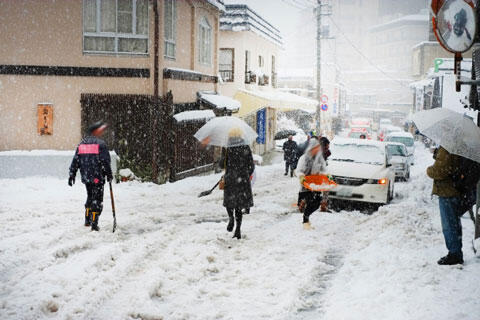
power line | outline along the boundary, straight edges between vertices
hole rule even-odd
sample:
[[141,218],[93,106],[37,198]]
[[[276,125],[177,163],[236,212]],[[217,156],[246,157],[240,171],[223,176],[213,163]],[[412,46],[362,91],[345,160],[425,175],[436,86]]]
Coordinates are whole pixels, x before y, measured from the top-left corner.
[[303,10],[307,8],[300,5],[292,0],[283,0],[281,1],[288,5],[300,10]]
[[403,87],[407,87],[408,88],[409,87],[402,82],[392,77],[379,67],[373,62],[354,44],[340,28],[330,15],[329,15],[330,20],[337,29],[345,39],[350,45],[351,47],[355,49],[359,55],[363,57],[367,62],[386,77],[395,82],[396,82]]

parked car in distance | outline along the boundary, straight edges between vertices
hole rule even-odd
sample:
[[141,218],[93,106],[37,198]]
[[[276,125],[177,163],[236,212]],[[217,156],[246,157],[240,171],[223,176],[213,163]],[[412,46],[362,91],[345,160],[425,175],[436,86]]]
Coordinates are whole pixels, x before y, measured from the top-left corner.
[[393,132],[402,132],[403,130],[399,127],[398,127],[391,125],[386,125],[381,128],[378,133],[377,138],[380,141],[385,141],[386,136]]
[[350,133],[348,135],[349,139],[350,138],[360,139],[360,136],[363,134],[367,137],[365,138],[370,140],[372,135],[371,129],[370,127],[358,126],[353,126],[355,127],[351,127]]
[[386,118],[382,118],[381,120],[380,118],[378,129],[379,127],[379,131],[380,130],[387,126],[391,126],[393,125],[391,120]]
[[415,151],[414,138],[411,133],[405,132],[391,132],[386,136],[385,141],[388,142],[396,142],[404,144],[406,146],[410,163],[412,166],[414,163],[414,153]]
[[406,146],[402,143],[394,142],[386,142],[387,148],[388,156],[393,167],[395,172],[396,179],[401,180],[408,181],[410,177],[410,163]]
[[371,140],[340,138],[334,138],[331,143],[330,148],[333,155],[329,159],[328,172],[338,185],[333,191],[329,192],[329,198],[336,199],[371,203],[378,204],[387,204],[393,199],[394,193],[395,173],[389,160],[385,143]]

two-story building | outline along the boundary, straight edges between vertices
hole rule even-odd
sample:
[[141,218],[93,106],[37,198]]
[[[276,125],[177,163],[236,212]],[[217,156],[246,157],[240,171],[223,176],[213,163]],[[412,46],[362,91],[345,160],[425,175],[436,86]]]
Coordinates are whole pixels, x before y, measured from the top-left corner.
[[239,4],[225,5],[225,9],[220,18],[220,38],[219,71],[222,81],[219,85],[219,92],[223,95],[231,97],[241,102],[241,106],[237,115],[247,121],[259,133],[259,138],[254,146],[254,151],[261,154],[274,148],[274,137],[276,130],[277,111],[300,109],[310,109],[314,111],[317,104],[315,100],[303,97],[283,91],[277,90],[278,68],[278,61],[280,52],[283,48],[283,40],[279,30],[248,6]]
[[[162,147],[167,136],[157,135],[157,129],[167,131],[162,126],[164,115],[172,118],[173,114],[194,107],[200,91],[218,91],[219,18],[224,6],[222,0],[89,0],[67,1],[5,0],[0,2],[0,83],[0,150],[39,149],[72,150],[80,140],[87,123],[101,117],[109,122],[111,129],[107,141],[112,148],[117,148],[119,143],[137,143],[139,147],[151,144],[152,153],[172,153],[167,150],[156,150],[157,146]],[[145,139],[133,139],[135,134]]]

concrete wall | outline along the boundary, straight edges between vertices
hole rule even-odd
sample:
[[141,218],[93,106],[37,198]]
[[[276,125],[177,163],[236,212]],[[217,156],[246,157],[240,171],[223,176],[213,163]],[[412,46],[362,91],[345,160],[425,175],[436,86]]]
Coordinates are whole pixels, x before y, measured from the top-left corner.
[[[22,151],[14,151],[0,152],[0,179],[13,179],[37,176],[49,176],[67,180],[69,176],[69,168],[76,150],[63,151],[49,150],[35,150],[30,152]],[[116,175],[117,169],[117,164],[119,159],[115,152],[110,152],[112,172]],[[81,179],[80,173],[77,171],[77,182],[80,183]]]
[[[153,94],[154,28],[153,4],[149,1],[149,45],[148,54],[142,55],[92,54],[83,53],[82,0],[69,1],[41,0],[1,0],[0,5],[0,65],[30,65],[120,68],[141,68],[150,70],[150,78],[89,77],[69,76],[48,76],[0,75],[0,150],[25,149],[47,149],[68,150],[73,149],[81,138],[81,112],[80,97],[82,93],[145,94]],[[164,67],[190,69],[210,75],[216,75],[218,62],[218,23],[219,11],[205,1],[177,0],[177,44],[176,59],[167,61],[164,57],[164,39],[163,1],[158,1],[160,22],[159,29],[159,76],[160,94],[173,90],[174,102],[195,102],[197,90],[214,90],[217,86],[212,83],[170,80],[162,81],[162,71]],[[206,66],[198,64],[196,32],[200,20],[205,15],[212,27],[212,65]],[[53,134],[41,136],[37,134],[37,103],[48,102],[53,104]]]

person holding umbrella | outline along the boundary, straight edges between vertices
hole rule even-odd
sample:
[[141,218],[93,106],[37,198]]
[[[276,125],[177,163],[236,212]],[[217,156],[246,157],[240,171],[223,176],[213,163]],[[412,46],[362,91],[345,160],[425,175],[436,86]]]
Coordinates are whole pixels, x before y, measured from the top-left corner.
[[229,221],[227,227],[227,231],[231,232],[236,224],[233,238],[241,239],[241,226],[244,213],[248,213],[253,204],[253,197],[251,185],[251,177],[254,171],[255,167],[252,154],[250,147],[246,145],[242,137],[242,131],[238,128],[232,128],[229,133],[229,146],[225,148],[221,158],[220,163],[225,170],[224,179],[224,197],[223,204],[227,211],[229,217]]
[[224,185],[224,196],[223,205],[226,209],[229,217],[229,221],[227,227],[227,231],[232,232],[235,226],[234,238],[241,239],[241,227],[244,213],[248,214],[250,209],[253,205],[253,195],[251,187],[251,178],[255,168],[252,153],[249,145],[254,142],[257,136],[256,132],[247,124],[239,118],[226,116],[214,118],[208,122],[195,133],[194,137],[204,145],[210,145],[222,147],[223,149],[221,158],[219,162],[220,166],[225,169],[225,173],[223,177]]
[[480,177],[480,130],[470,118],[450,110],[439,108],[416,113],[412,118],[420,133],[440,146],[434,153],[435,164],[427,168],[427,175],[433,179],[433,194],[438,196],[442,229],[448,254],[438,260],[438,265],[448,265],[463,264],[462,239],[462,227],[460,217],[473,206],[476,200],[476,187]]
[[85,205],[85,226],[91,226],[91,230],[95,231],[99,231],[98,222],[103,209],[103,202],[105,178],[109,182],[113,181],[113,176],[110,161],[111,161],[108,149],[104,141],[100,138],[105,132],[107,125],[100,120],[89,127],[87,131],[87,135],[80,143],[77,148],[69,170],[69,176],[68,185],[73,187],[77,170],[80,170],[82,182],[86,186],[87,198]]

